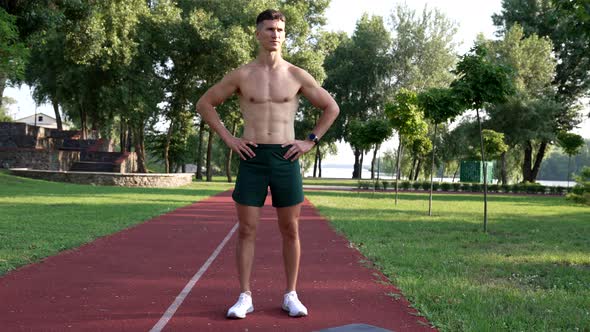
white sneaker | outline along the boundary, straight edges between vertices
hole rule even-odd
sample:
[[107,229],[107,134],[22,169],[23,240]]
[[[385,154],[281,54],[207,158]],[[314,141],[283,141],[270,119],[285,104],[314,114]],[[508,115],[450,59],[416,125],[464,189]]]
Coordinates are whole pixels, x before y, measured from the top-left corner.
[[289,316],[294,317],[298,317],[307,316],[308,314],[307,308],[300,302],[295,291],[292,291],[284,295],[284,299],[282,309],[289,312]]
[[246,314],[253,312],[254,309],[251,294],[251,292],[245,292],[240,294],[238,301],[228,310],[227,314],[227,318],[238,318],[242,319],[246,317]]

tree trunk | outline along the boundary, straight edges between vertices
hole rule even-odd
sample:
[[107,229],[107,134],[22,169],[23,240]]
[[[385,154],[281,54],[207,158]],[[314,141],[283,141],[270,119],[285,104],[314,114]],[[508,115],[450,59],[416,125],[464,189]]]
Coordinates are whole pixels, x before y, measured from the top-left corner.
[[170,173],[170,164],[169,153],[171,141],[172,133],[173,135],[174,125],[174,119],[171,119],[171,122],[168,130],[164,147],[164,155],[165,169],[165,173]]
[[507,178],[506,159],[506,152],[503,152],[501,156],[501,177],[502,185],[507,185]]
[[126,147],[126,130],[125,126],[124,121],[123,119],[120,119],[120,149],[121,153],[123,153],[127,152]]
[[202,149],[204,136],[205,124],[204,120],[201,117],[201,121],[199,127],[199,132],[197,148],[196,164],[197,168],[195,176],[197,180],[201,180],[203,179],[202,168]]
[[317,146],[318,154],[318,177],[321,178],[322,178],[322,156],[321,151],[319,147],[320,146]]
[[531,170],[532,162],[532,144],[530,140],[525,143],[524,152],[524,159],[522,168],[523,182],[532,182],[532,168]]
[[[228,148],[228,152],[225,165],[226,171],[226,175],[228,183],[232,183],[231,167],[231,163],[233,154],[233,150],[230,148]],[[232,125],[232,130],[231,132],[233,136],[235,136],[237,127],[237,123],[235,121]]]
[[567,188],[571,187],[570,186],[570,176],[571,160],[571,154],[568,154],[568,160],[567,177]]
[[360,153],[359,149],[357,149],[353,147],[354,150],[355,160],[352,177],[354,179],[360,179],[359,172]]
[[361,150],[360,155],[359,172],[359,179],[362,179],[362,174],[364,161],[364,157],[365,151],[363,150]]
[[395,204],[397,207],[398,197],[398,184],[400,177],[401,172],[400,169],[401,160],[401,156],[403,152],[402,138],[400,133],[399,138],[399,142],[397,154],[397,160],[396,164],[397,164],[396,168],[395,189]]
[[2,107],[3,101],[3,93],[5,89],[7,80],[7,79],[5,75],[6,74],[0,73],[0,107]]
[[[129,125],[128,123],[126,126],[126,143],[127,147],[126,151],[129,152],[130,152],[132,147],[134,143],[134,134]],[[142,129],[142,140],[144,140],[143,133],[143,126]],[[144,143],[142,143],[142,146],[144,146]]]
[[316,178],[318,166],[319,160],[319,148],[316,144],[315,151],[314,161],[313,172],[313,178]]
[[380,148],[380,145],[376,145],[374,150],[372,159],[371,164],[371,179],[375,179],[375,161],[376,163],[378,149]]
[[455,179],[460,167],[460,164],[458,164],[457,168],[456,168],[454,173],[453,174],[452,182],[454,183]]
[[414,179],[414,171],[416,167],[417,159],[417,157],[414,157],[410,170],[409,176],[409,180],[413,181]]
[[182,173],[186,173],[186,164],[183,163],[181,167],[181,169]]
[[548,143],[546,141],[542,141],[537,152],[533,168],[531,172],[531,182],[535,182],[536,180],[541,167],[542,162],[545,154]]
[[418,163],[416,167],[416,169],[414,175],[414,181],[418,181],[417,180],[419,176],[422,165],[422,158],[418,158]]
[[79,102],[80,123],[81,139],[83,140],[87,139],[87,115],[81,102]]
[[147,173],[147,168],[145,162],[145,151],[144,132],[143,123],[138,127],[140,128],[135,128],[135,151],[137,158],[137,173]]
[[212,157],[213,135],[213,131],[209,126],[208,133],[207,156],[206,163],[206,181],[211,183],[212,179],[212,169],[211,165],[212,161]]
[[430,185],[429,206],[429,216],[432,216],[432,205],[433,185],[433,179],[435,163],[435,152],[436,146],[437,128],[438,126],[435,122],[434,132],[434,136],[432,154],[431,172],[430,177]]
[[481,155],[481,159],[483,167],[484,183],[484,228],[483,226],[484,232],[487,232],[487,170],[485,160],[485,156],[483,138],[482,128],[481,121],[479,113],[479,109],[476,109],[477,119],[479,127],[480,141]]
[[57,128],[59,131],[63,131],[63,126],[61,116],[59,110],[59,104],[56,98],[52,98],[52,103],[55,114],[56,120]]

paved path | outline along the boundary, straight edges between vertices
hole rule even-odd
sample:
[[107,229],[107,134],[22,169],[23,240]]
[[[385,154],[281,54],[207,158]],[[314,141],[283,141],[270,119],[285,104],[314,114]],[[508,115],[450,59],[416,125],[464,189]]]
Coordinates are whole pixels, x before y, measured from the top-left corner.
[[[0,279],[0,330],[4,332],[17,331],[287,331],[313,331],[355,323],[364,323],[396,331],[434,331],[423,318],[417,316],[405,299],[387,295],[398,291],[384,281],[381,274],[362,265],[362,256],[337,234],[307,201],[302,210],[300,229],[303,251],[298,289],[299,296],[309,309],[309,317],[292,319],[280,308],[284,286],[284,275],[281,257],[281,244],[274,211],[268,202],[263,209],[261,222],[258,229],[256,256],[253,277],[253,294],[255,311],[243,320],[226,320],[224,314],[237,297],[237,284],[234,258],[236,217],[229,191],[205,200],[152,219],[140,225],[100,239],[79,248],[45,259],[42,263],[30,265],[12,272]],[[218,256],[212,256],[217,247]]]

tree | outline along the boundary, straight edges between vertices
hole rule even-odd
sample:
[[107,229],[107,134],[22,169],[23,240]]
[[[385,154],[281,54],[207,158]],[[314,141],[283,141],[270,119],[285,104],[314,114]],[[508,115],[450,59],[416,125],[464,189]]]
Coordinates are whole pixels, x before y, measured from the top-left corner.
[[395,187],[395,205],[397,205],[398,199],[398,184],[401,172],[400,170],[401,158],[403,151],[403,138],[411,139],[416,136],[420,136],[425,134],[427,130],[427,126],[423,118],[423,112],[419,107],[416,93],[402,88],[395,96],[393,102],[390,102],[385,105],[385,114],[390,122],[391,128],[397,131],[399,142],[397,152],[397,161]]
[[418,101],[422,109],[424,110],[425,118],[430,119],[434,125],[434,135],[432,151],[432,157],[430,183],[431,181],[429,200],[429,216],[432,216],[432,205],[433,179],[435,163],[436,140],[438,125],[453,119],[465,110],[451,89],[432,88],[418,95]]
[[[505,34],[503,40],[483,42],[490,50],[489,54],[490,60],[508,66],[512,68],[517,95],[508,99],[505,103],[494,105],[488,108],[489,120],[487,124],[493,129],[506,133],[507,142],[511,148],[521,147],[524,155],[522,169],[523,181],[534,182],[549,143],[554,141],[556,133],[559,129],[558,120],[564,113],[565,107],[554,96],[554,92],[551,86],[551,82],[555,74],[556,61],[552,54],[552,42],[547,38],[539,38],[535,34],[525,37],[522,26],[515,24]],[[502,181],[506,184],[506,154],[502,158]]]
[[0,7],[0,107],[2,107],[3,98],[3,93],[8,79],[13,80],[23,79],[25,65],[28,55],[28,50],[25,45],[19,37],[18,29],[16,25],[16,17],[8,13],[4,8]]
[[8,110],[8,106],[15,103],[15,100],[9,97],[3,97],[4,101],[0,107],[0,122],[11,122],[15,120],[10,116]]
[[562,132],[557,135],[557,140],[558,144],[568,156],[568,176],[567,180],[568,182],[567,186],[569,187],[570,177],[571,157],[579,153],[581,149],[585,144],[584,139],[579,135],[572,133]]
[[417,136],[413,136],[410,145],[410,150],[413,160],[409,176],[410,180],[417,181],[419,176],[420,170],[422,167],[422,162],[433,149],[433,144],[431,140],[425,135],[421,135]]
[[429,10],[426,5],[420,15],[416,15],[416,11],[412,10],[406,5],[398,5],[390,16],[392,28],[391,33],[393,37],[391,55],[391,73],[389,85],[391,91],[397,91],[402,87],[410,90],[419,92],[429,88],[448,86],[454,77],[451,71],[456,62],[456,45],[453,41],[458,26],[437,9]]
[[360,178],[359,168],[362,163],[362,147],[354,145],[357,140],[350,138],[355,132],[349,127],[354,120],[365,121],[372,117],[379,117],[383,112],[382,108],[385,94],[385,78],[389,76],[390,58],[388,54],[391,42],[388,32],[383,23],[382,17],[378,16],[369,17],[365,13],[357,23],[355,30],[351,38],[346,38],[342,35],[342,40],[333,53],[327,56],[324,64],[328,76],[324,84],[327,90],[334,94],[335,99],[338,103],[341,111],[339,117],[344,124],[344,138],[352,146],[355,156],[355,164],[352,178]]
[[[553,83],[557,93],[557,100],[567,105],[571,105],[577,102],[578,98],[587,93],[590,86],[590,55],[587,51],[590,39],[588,33],[588,14],[583,12],[588,9],[583,4],[584,0],[565,1],[553,0],[503,0],[502,5],[502,11],[492,16],[493,22],[497,27],[499,33],[504,33],[517,23],[521,25],[526,36],[537,35],[541,37],[549,37],[553,43],[553,51],[558,62]],[[561,118],[562,130],[570,130],[576,123],[571,117],[571,112],[565,112]]]
[[[463,56],[457,66],[456,73],[459,77],[450,85],[466,108],[475,109],[480,133],[481,161],[485,168],[485,158],[484,145],[480,114],[480,109],[487,103],[500,103],[505,101],[507,96],[514,93],[514,88],[510,77],[511,73],[507,67],[493,63],[486,57],[487,53],[487,49],[481,45],[476,45],[469,53]],[[484,232],[487,232],[487,172],[484,172]]]

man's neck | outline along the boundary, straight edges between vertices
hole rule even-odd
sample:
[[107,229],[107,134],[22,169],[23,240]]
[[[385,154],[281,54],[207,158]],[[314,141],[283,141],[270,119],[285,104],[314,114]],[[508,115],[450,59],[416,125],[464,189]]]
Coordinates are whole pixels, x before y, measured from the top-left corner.
[[258,55],[255,61],[259,64],[269,68],[275,68],[280,65],[282,61],[282,57],[280,51],[270,52],[269,52],[265,50],[261,50]]

